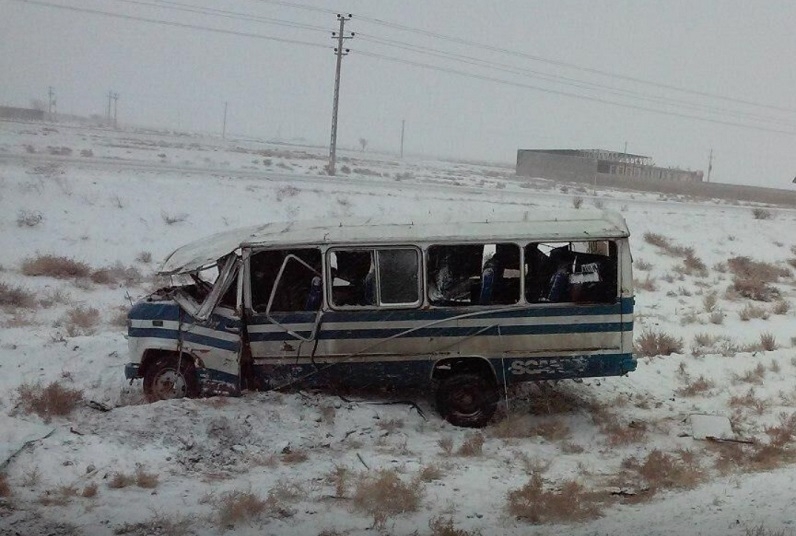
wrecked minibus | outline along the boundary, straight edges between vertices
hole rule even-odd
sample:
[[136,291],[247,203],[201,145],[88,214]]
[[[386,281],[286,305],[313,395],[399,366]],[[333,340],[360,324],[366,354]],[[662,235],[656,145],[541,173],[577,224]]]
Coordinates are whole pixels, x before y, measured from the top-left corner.
[[172,278],[172,283],[135,303],[128,315],[129,362],[124,373],[129,380],[143,379],[143,389],[149,400],[218,395],[239,395],[243,390],[330,385],[350,387],[432,387],[438,412],[455,426],[482,427],[489,421],[506,386],[518,382],[624,375],[637,367],[632,353],[634,300],[627,224],[617,212],[592,210],[561,210],[484,218],[466,217],[453,221],[379,221],[375,219],[274,223],[222,233],[179,248],[166,258],[158,273]]

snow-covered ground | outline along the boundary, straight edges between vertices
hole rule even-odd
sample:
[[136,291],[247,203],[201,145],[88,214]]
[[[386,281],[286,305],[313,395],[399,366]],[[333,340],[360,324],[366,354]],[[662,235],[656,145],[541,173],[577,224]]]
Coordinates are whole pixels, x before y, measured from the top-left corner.
[[[18,439],[26,423],[41,436],[16,454],[0,472],[9,490],[0,500],[0,534],[514,534],[771,534],[796,530],[796,471],[792,433],[796,433],[796,347],[796,210],[770,209],[770,219],[756,219],[749,205],[600,190],[515,177],[510,166],[411,159],[354,151],[339,156],[337,178],[324,175],[324,149],[132,129],[119,131],[60,125],[0,123],[0,445]],[[620,210],[631,228],[637,290],[636,339],[651,330],[682,340],[682,351],[669,356],[640,357],[638,370],[628,376],[523,388],[510,393],[510,414],[478,433],[452,427],[437,416],[426,393],[401,393],[394,398],[364,393],[250,393],[235,399],[185,400],[143,404],[139,382],[128,386],[122,374],[127,358],[123,316],[126,305],[152,288],[156,263],[179,245],[218,231],[263,222],[349,215],[436,215],[471,211],[485,214],[572,206],[579,197],[583,204]],[[19,389],[53,382],[81,391],[88,404],[47,423],[21,409]],[[771,286],[779,297],[765,303],[726,292],[734,280],[727,260],[740,256],[769,263],[784,272]],[[69,257],[121,277],[60,279],[22,275],[25,261],[46,254]],[[729,416],[736,438],[755,442],[718,444],[692,439],[687,418],[691,413]],[[667,252],[643,239],[646,232],[663,236],[674,246],[691,248],[706,270],[687,269],[682,252]],[[512,514],[509,498],[531,481],[542,483],[524,519]],[[417,498],[404,513],[391,514],[367,501],[381,489],[391,497]],[[234,517],[234,498],[260,499],[258,515]],[[2,290],[23,289],[32,299],[11,301]],[[770,351],[762,348],[761,335],[775,339]],[[380,476],[388,483],[367,489],[368,481]],[[419,404],[384,404],[409,399]]]

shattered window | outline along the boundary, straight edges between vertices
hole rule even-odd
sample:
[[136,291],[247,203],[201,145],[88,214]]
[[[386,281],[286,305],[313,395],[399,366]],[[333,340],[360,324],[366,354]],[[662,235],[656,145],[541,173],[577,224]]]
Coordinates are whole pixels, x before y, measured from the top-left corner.
[[265,312],[280,269],[287,258],[285,268],[277,284],[277,289],[270,309],[275,312],[319,310],[322,300],[321,252],[317,249],[289,249],[287,250],[270,250],[255,252],[250,258],[251,296],[253,309],[257,312]]
[[362,249],[336,250],[331,252],[329,261],[332,275],[332,303],[336,306],[373,306],[396,305],[413,305],[419,303],[419,255],[417,249],[403,248],[377,249],[363,248]]
[[441,306],[494,305],[502,305],[518,303],[520,296],[520,250],[517,245],[508,243],[490,244],[439,245],[428,248],[428,297],[431,304]]
[[560,243],[532,243],[525,247],[525,278],[526,300],[531,303],[547,302],[614,303],[617,297],[617,247],[615,242],[604,240],[594,240]]

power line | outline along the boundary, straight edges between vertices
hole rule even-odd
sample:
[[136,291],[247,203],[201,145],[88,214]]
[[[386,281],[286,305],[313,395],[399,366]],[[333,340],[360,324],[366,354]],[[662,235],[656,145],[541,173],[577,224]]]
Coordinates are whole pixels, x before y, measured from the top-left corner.
[[273,41],[319,48],[329,49],[328,45],[286,38],[281,38],[246,32],[242,32],[198,25],[150,18],[77,7],[51,3],[38,0],[14,0],[22,3],[79,12],[124,19],[189,29],[200,30],[223,34]]
[[587,90],[601,90],[612,94],[655,103],[675,105],[698,111],[727,114],[740,118],[746,118],[764,122],[780,123],[784,126],[796,126],[788,120],[725,108],[702,104],[666,97],[646,94],[624,89],[567,77],[555,75],[518,67],[511,65],[426,47],[422,47],[358,32],[357,36],[365,41],[410,51],[417,53],[508,73],[535,78]]
[[[792,113],[796,113],[796,109],[763,103],[754,102],[749,100],[676,86],[603,70],[582,66],[572,63],[542,57],[518,51],[421,29],[376,18],[364,16],[357,14],[357,20],[394,29],[413,33],[461,45],[518,57],[529,60],[567,68],[631,82],[680,92],[703,97],[723,100],[728,102]],[[295,2],[280,0],[256,0],[260,2],[306,10],[324,13],[335,13],[329,10]]]
[[671,111],[662,110],[618,102],[605,99],[541,87],[492,77],[433,65],[364,51],[355,51],[356,54],[398,63],[420,67],[461,76],[513,86],[556,95],[602,103],[625,108],[690,119],[736,127],[770,132],[796,136],[796,131],[789,131],[748,124],[734,122]]

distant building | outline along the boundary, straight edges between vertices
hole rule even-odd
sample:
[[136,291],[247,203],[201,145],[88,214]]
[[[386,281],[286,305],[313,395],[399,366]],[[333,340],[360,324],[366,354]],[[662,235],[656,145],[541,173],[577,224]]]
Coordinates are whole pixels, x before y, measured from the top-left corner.
[[45,112],[42,110],[23,108],[19,108],[3,106],[0,106],[0,119],[25,120],[44,120],[45,116]]
[[592,149],[575,150],[559,149],[557,150],[518,150],[516,174],[521,176],[540,177],[555,180],[590,182],[597,178],[648,181],[703,182],[703,171],[689,171],[673,168],[655,166],[651,157],[626,153]]

